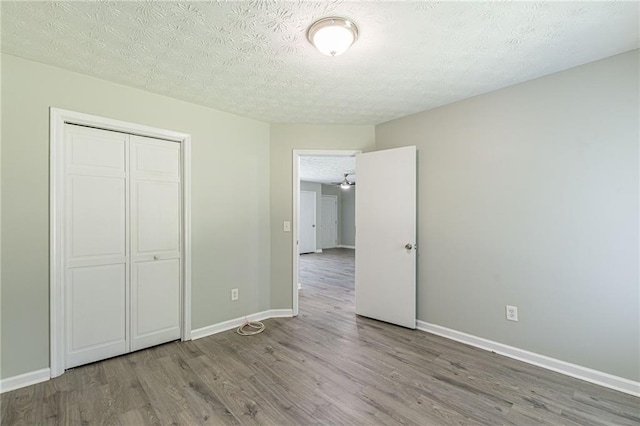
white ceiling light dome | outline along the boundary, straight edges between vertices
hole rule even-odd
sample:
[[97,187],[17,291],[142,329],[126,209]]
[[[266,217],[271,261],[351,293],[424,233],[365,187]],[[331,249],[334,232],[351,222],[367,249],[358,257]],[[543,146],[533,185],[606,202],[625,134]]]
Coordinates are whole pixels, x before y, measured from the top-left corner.
[[337,56],[345,52],[358,38],[358,29],[354,22],[344,18],[338,17],[326,17],[315,22],[308,28],[307,36],[308,40],[322,53],[328,56]]

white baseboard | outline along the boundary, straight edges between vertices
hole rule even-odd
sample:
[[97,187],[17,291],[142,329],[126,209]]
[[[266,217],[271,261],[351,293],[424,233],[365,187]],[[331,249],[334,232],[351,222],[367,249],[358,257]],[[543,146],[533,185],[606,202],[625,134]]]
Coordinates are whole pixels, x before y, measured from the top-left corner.
[[324,251],[321,249],[317,249],[316,248],[315,253],[321,253]]
[[269,317],[267,318],[289,318],[293,317],[293,310],[291,309],[273,309],[269,311]]
[[49,368],[42,369],[7,378],[0,380],[0,393],[2,393],[32,385],[46,381],[51,378]]
[[356,247],[355,246],[347,245],[339,245],[336,247],[340,248],[353,249],[355,250]]
[[640,383],[620,377],[535,353],[451,329],[417,320],[417,326],[419,330],[437,335],[515,359],[553,371],[635,396],[640,396]]
[[192,340],[198,339],[229,330],[239,327],[246,321],[260,321],[271,318],[293,317],[293,313],[292,309],[272,309],[230,320],[204,327],[198,329],[192,330],[191,335]]

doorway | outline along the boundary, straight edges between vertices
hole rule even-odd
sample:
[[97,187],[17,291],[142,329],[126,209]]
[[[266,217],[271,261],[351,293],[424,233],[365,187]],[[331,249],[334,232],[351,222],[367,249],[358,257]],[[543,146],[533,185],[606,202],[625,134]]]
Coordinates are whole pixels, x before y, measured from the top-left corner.
[[[293,150],[293,211],[292,237],[294,250],[293,251],[292,273],[293,283],[293,316],[298,315],[299,311],[300,255],[300,235],[302,223],[301,215],[301,158],[317,157],[326,160],[327,164],[331,163],[331,158],[342,158],[346,157],[353,158],[362,151],[359,150]],[[344,173],[352,173],[356,170],[343,170],[341,167],[334,176],[329,180],[324,182],[326,188],[331,187],[336,188],[340,191],[339,184],[344,178]],[[316,251],[321,251],[325,241],[323,235],[323,227],[316,227],[318,247],[316,247]],[[336,195],[334,194],[322,194],[321,184],[317,183],[319,188],[316,192],[317,206],[317,210],[323,211],[322,206],[323,195]],[[339,209],[334,221],[337,234],[340,223]],[[349,249],[354,250],[355,244],[349,244]],[[322,212],[318,221],[322,224]],[[328,232],[330,236],[333,231],[329,227]],[[339,249],[341,243],[339,240],[336,245]],[[339,203],[337,196],[335,204]],[[304,256],[318,256],[316,255],[306,255]],[[309,187],[305,184],[305,188]]]
[[[360,250],[355,260],[355,314],[411,328],[416,327],[416,272],[417,244],[416,209],[417,151],[414,145],[357,155],[356,161],[361,185],[354,209],[358,231],[356,248]],[[331,151],[293,151],[293,246],[297,247],[299,240],[299,192],[301,185],[301,161],[305,158],[355,155],[359,152]],[[293,315],[299,315],[299,251],[294,249],[293,263]],[[343,181],[336,184],[347,189],[350,185],[346,171]]]

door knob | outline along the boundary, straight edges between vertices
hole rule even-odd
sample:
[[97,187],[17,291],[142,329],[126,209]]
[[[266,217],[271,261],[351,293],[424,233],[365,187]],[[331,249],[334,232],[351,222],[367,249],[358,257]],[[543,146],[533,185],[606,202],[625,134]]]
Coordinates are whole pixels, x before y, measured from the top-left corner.
[[405,249],[410,250],[414,247],[412,245],[411,243],[407,243],[405,246]]

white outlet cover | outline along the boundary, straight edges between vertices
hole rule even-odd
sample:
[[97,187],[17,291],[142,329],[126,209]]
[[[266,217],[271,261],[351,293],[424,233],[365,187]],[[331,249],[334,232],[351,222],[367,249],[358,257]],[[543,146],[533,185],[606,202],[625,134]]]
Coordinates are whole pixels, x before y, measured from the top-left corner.
[[514,306],[506,305],[506,319],[512,321],[518,321],[518,308]]

